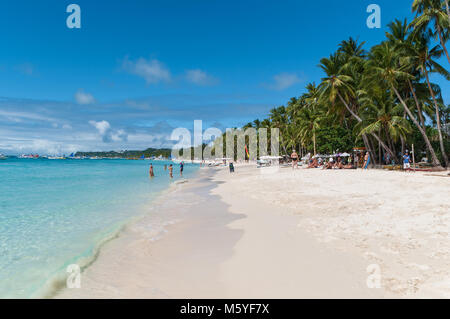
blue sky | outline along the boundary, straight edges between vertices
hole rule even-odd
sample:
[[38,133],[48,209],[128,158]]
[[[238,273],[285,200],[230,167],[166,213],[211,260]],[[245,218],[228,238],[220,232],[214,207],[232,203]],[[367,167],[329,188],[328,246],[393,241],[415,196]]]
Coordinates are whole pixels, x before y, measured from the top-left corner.
[[[285,1],[147,0],[74,0],[70,1],[52,0],[2,2],[0,9],[0,35],[3,44],[0,53],[0,153],[38,152],[43,153],[66,153],[78,150],[142,149],[150,146],[159,147],[170,145],[167,139],[174,127],[191,127],[195,119],[202,119],[205,127],[216,126],[222,129],[241,125],[256,118],[264,118],[271,108],[286,103],[290,97],[301,95],[307,82],[319,82],[322,74],[317,65],[320,59],[334,51],[339,42],[351,36],[367,42],[366,49],[383,39],[387,24],[395,18],[411,17],[411,0]],[[368,29],[366,7],[375,2],[382,8],[382,29]],[[81,29],[69,29],[66,25],[66,6],[76,2],[81,8]],[[434,81],[441,85],[447,104],[450,99],[448,82],[435,76]]]

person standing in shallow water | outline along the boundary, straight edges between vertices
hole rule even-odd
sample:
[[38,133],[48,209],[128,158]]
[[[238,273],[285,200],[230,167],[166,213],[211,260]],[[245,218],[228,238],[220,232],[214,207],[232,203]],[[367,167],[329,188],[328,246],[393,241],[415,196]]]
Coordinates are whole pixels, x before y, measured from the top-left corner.
[[180,165],[180,176],[183,176],[184,162],[181,162]]
[[169,174],[170,178],[173,178],[173,166],[171,163],[169,166]]
[[150,163],[149,174],[152,179],[154,176],[154,171],[152,163],[151,165]]

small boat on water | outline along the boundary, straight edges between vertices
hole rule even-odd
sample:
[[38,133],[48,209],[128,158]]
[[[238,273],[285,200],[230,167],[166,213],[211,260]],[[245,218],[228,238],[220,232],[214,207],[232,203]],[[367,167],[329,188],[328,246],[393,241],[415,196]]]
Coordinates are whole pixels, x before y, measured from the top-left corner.
[[0,160],[6,160],[8,157],[0,153]]
[[61,156],[48,156],[47,159],[52,160],[62,160],[66,159],[65,157]]
[[37,154],[23,154],[19,156],[19,158],[24,159],[35,159],[39,158],[39,155]]

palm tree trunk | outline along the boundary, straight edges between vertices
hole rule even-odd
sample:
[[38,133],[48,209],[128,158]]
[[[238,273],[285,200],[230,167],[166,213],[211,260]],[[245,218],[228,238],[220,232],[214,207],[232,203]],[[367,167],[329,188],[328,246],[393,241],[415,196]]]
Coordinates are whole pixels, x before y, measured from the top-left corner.
[[408,79],[407,79],[409,87],[414,98],[415,103],[418,111],[419,121],[420,119],[420,124],[421,124],[424,129],[425,127],[425,123],[423,115],[422,110],[418,101],[418,99],[412,85],[411,81]]
[[438,105],[435,96],[434,92],[432,89],[429,79],[429,77],[427,69],[425,67],[425,73],[428,86],[431,95],[435,106],[436,116],[437,125],[439,138],[441,152],[445,163],[445,166],[448,167],[448,158],[446,154],[445,149],[443,142],[442,132]]
[[372,160],[372,164],[374,164],[371,166],[375,166],[376,163],[377,165],[377,162],[375,154],[375,149],[374,145],[371,140],[371,139],[368,138],[368,141],[370,149],[369,152]]
[[438,32],[439,40],[440,38],[440,43],[446,55],[447,59],[450,65],[450,57],[444,42],[443,39],[440,25],[437,22],[436,24],[436,28]]
[[318,154],[316,152],[316,136],[315,129],[313,129],[313,137],[314,151],[314,155]]
[[432,157],[432,164],[437,167],[441,166],[440,165],[440,164],[439,160],[438,160],[434,150],[432,147],[430,142],[424,130],[417,121],[409,109],[397,90],[394,86],[395,85],[391,85],[397,97],[400,101],[408,115],[417,127],[422,135]]
[[[397,159],[397,157],[393,152],[375,133],[371,133],[371,134],[382,146],[394,159]],[[351,114],[358,122],[362,122],[362,119],[355,113],[354,113],[342,97],[339,92],[337,93],[341,101],[345,106],[347,109]]]
[[400,137],[401,143],[401,151],[403,155],[405,152],[405,141],[403,137],[402,136]]
[[[283,149],[285,154],[288,155],[291,153],[287,153],[287,152],[283,136],[283,134],[279,134],[281,135],[279,137],[280,143]],[[281,130],[280,131],[281,133]]]
[[[382,156],[381,145],[382,144],[378,143],[378,160],[381,165],[382,162]],[[380,129],[378,134],[381,135],[381,131]]]

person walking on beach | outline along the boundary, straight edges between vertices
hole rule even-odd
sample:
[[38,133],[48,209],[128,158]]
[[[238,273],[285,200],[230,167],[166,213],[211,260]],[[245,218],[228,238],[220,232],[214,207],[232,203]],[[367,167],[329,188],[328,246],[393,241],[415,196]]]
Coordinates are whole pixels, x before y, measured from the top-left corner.
[[169,174],[170,178],[173,178],[173,166],[171,163],[169,166]]
[[234,173],[234,165],[231,161],[229,164],[229,167],[230,173]]
[[411,158],[409,154],[409,152],[407,149],[405,152],[405,155],[403,155],[403,168],[405,171],[410,169],[410,164]]
[[293,149],[293,153],[291,154],[292,164],[292,168],[294,169],[298,168],[298,154],[297,154],[295,149]]
[[152,163],[151,165],[150,163],[149,174],[152,179],[154,176],[154,171]]
[[369,152],[366,152],[364,159],[364,162],[363,169],[368,169],[368,165],[370,164],[370,157]]
[[184,162],[180,162],[180,176],[183,176]]

